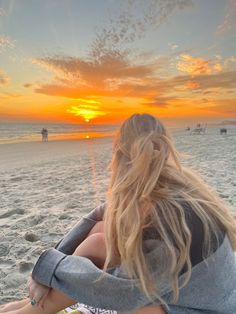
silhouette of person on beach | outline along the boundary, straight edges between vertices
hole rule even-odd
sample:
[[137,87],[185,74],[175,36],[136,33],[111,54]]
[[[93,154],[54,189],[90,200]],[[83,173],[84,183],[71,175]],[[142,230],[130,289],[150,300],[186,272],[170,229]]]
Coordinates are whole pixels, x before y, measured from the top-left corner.
[[45,128],[44,127],[41,131],[42,137],[42,142],[47,142],[48,140],[48,130]]

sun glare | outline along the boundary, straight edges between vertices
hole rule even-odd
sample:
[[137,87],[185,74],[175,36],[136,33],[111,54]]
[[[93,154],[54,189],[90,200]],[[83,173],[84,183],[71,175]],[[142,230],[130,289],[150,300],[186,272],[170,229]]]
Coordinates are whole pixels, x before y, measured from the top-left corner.
[[79,116],[83,118],[86,123],[90,122],[92,118],[93,119],[99,116],[103,116],[107,114],[108,113],[98,110],[100,109],[99,106],[83,104],[81,104],[77,106],[72,106],[66,111],[76,116]]

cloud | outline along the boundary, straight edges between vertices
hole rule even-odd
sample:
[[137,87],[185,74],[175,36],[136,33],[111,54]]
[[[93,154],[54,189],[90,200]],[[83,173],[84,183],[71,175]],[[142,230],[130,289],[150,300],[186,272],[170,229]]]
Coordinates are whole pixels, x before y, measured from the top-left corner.
[[224,89],[235,88],[236,86],[236,71],[230,71],[232,72],[227,72],[216,74],[212,74],[205,76],[202,75],[195,78],[196,83],[199,84],[200,88],[203,90],[209,89],[212,88],[219,88]]
[[4,93],[0,93],[0,99],[5,99],[3,100],[8,99],[13,99],[18,98],[22,96],[21,94],[17,93],[3,92]]
[[107,14],[111,16],[107,23],[96,32],[95,38],[91,46],[90,54],[93,58],[98,59],[109,51],[123,51],[122,47],[130,44],[146,36],[148,32],[155,30],[167,21],[172,14],[177,10],[182,10],[192,5],[192,0],[145,0],[147,1],[139,0],[129,0],[126,2],[121,3],[120,13]]
[[[135,61],[130,45],[141,38],[145,37],[149,31],[155,30],[167,21],[175,11],[186,9],[192,5],[192,0],[148,0],[144,2],[141,0],[127,0],[129,1],[119,3],[119,10],[112,14],[106,14],[111,17],[104,22],[102,27],[98,28],[86,58],[63,56],[48,56],[34,59],[32,62],[37,65],[46,69],[54,74],[53,80],[49,83],[39,85],[35,88],[35,92],[44,94],[61,96],[73,98],[80,97],[102,96],[115,97],[135,97],[146,94],[153,97],[159,94],[156,90],[158,79],[156,79],[156,73],[162,71],[166,71],[169,58],[163,58],[149,60],[145,62]],[[177,45],[171,44],[173,49],[177,49]]]
[[0,8],[0,17],[3,16],[7,15],[6,14],[6,11],[2,8]]
[[15,46],[15,41],[11,39],[10,38],[5,36],[1,36],[0,39],[0,51],[6,48],[14,48]]
[[[100,104],[101,102],[97,100],[93,99],[80,98],[76,98],[76,100],[87,104]],[[89,109],[89,105],[85,105],[88,107]],[[95,106],[92,106],[94,105],[90,106],[92,108]]]
[[[195,76],[193,81],[197,88],[203,91],[206,90],[215,88],[226,89],[231,89],[236,87],[236,71],[227,71],[229,72],[224,72],[215,74],[201,75]],[[186,75],[184,76],[177,76],[168,80],[166,80],[165,84],[170,88],[174,86],[179,86],[186,87],[186,84],[192,80],[192,76],[190,75]]]
[[228,0],[227,3],[226,7],[226,11],[223,22],[217,26],[217,30],[216,33],[219,35],[223,35],[223,34],[236,28],[236,0]]
[[149,107],[165,108],[168,107],[171,103],[172,102],[178,100],[176,97],[160,96],[161,97],[156,97],[150,102],[146,102],[142,104]]
[[223,115],[228,115],[232,117],[232,115],[236,115],[236,99],[222,99],[218,100],[214,100],[214,104],[210,106],[204,106],[204,109],[211,112],[216,113]]
[[178,48],[179,46],[177,44],[173,43],[168,43],[168,46],[172,49],[170,50],[174,50]]
[[70,83],[73,82],[77,85],[86,85],[97,84],[99,85],[107,79],[120,79],[129,77],[132,78],[141,78],[146,76],[150,74],[154,71],[151,66],[143,65],[131,65],[126,57],[118,53],[114,52],[111,52],[101,57],[99,61],[95,60],[85,59],[73,57],[62,57],[58,56],[41,58],[33,60],[33,64],[34,63],[46,69],[55,73],[57,77],[63,79],[65,84],[66,82]]
[[236,56],[231,56],[227,58],[226,57],[223,61],[224,67],[226,69],[231,69],[235,68],[236,62]]
[[220,65],[219,60],[215,61],[211,60],[211,61],[204,60],[203,58],[195,57],[192,56],[187,54],[181,54],[179,58],[180,58],[180,61],[178,62],[176,66],[179,71],[193,75],[205,74],[209,74],[221,72],[223,68],[221,64]]
[[0,70],[0,85],[7,85],[10,81],[9,75],[8,77],[7,74],[4,72]]
[[[36,60],[34,62],[52,72],[55,76],[53,82],[46,84],[42,84],[35,89],[36,93],[73,98],[100,97],[100,96],[115,97],[151,97],[152,101],[150,103],[156,104],[156,97],[173,91],[177,92],[190,90],[195,91],[206,91],[210,89],[230,89],[236,87],[236,71],[229,71],[221,72],[221,68],[216,69],[214,62],[209,61],[203,62],[204,60],[200,58],[194,58],[192,57],[188,59],[185,71],[188,75],[181,75],[170,78],[160,78],[158,70],[162,69],[163,61],[162,59],[143,64],[134,64],[129,60],[122,57],[111,54],[103,57],[100,61],[86,61],[79,58],[65,57],[49,57]],[[190,63],[189,69],[187,64],[194,60],[193,67]],[[159,99],[159,104],[164,104],[163,99]],[[164,60],[165,65],[167,60]]]
[[187,89],[192,90],[198,90],[200,87],[200,85],[196,82],[192,80],[188,80],[185,85]]
[[54,74],[53,82],[39,86],[34,90],[37,92],[53,95],[58,95],[73,98],[91,96],[91,95],[100,96],[112,96],[113,94],[119,96],[124,96],[130,93],[132,89],[140,87],[140,91],[146,83],[150,84],[154,76],[157,69],[161,69],[163,60],[162,59],[153,61],[146,64],[134,64],[126,57],[116,53],[111,52],[110,54],[105,55],[99,60],[87,60],[79,58],[59,56],[42,58],[34,60],[32,62],[50,71]]
[[[227,65],[221,56],[217,55],[214,59],[206,60],[200,57],[195,57],[186,52],[181,54],[176,65],[176,52],[172,52],[172,56],[156,59],[151,56],[147,58],[135,58],[131,50],[126,47],[138,39],[146,36],[147,32],[155,29],[167,21],[176,9],[184,9],[190,6],[192,2],[183,0],[152,0],[144,2],[140,0],[129,0],[121,3],[121,10],[116,16],[112,16],[104,26],[98,30],[86,58],[57,55],[46,56],[32,60],[34,64],[43,68],[52,73],[53,79],[47,83],[32,85],[26,82],[25,87],[34,87],[35,92],[48,95],[66,97],[76,99],[93,99],[97,97],[109,97],[118,98],[122,97],[137,98],[142,98],[141,103],[151,107],[166,107],[173,105],[177,98],[170,95],[176,94],[181,103],[182,97],[190,92],[197,94],[207,92],[216,93],[217,89],[233,89],[236,84],[235,70],[228,71],[228,65],[234,63],[234,55]],[[182,74],[169,78],[170,69],[174,65]],[[179,47],[174,43],[169,43],[170,50],[175,50]],[[79,106],[73,109],[78,112],[84,109]]]
[[22,85],[26,88],[29,88],[33,86],[33,84],[31,83],[26,83]]

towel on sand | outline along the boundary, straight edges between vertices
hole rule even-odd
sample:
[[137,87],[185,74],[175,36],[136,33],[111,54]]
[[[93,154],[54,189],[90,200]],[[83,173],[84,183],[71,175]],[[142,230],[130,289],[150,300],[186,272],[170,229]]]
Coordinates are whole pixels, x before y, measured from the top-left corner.
[[117,314],[117,312],[115,311],[101,309],[92,307],[84,304],[78,303],[76,304],[71,306],[67,308],[66,309],[59,312],[56,314],[68,314],[66,313],[75,314]]

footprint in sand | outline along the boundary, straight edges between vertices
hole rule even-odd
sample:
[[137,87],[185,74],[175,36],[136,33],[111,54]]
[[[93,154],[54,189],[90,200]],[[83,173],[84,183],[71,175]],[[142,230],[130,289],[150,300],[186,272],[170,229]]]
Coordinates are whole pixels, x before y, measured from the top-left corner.
[[70,218],[70,216],[68,214],[64,213],[59,216],[59,220],[62,220]]
[[9,245],[5,244],[6,243],[1,243],[0,246],[0,256],[6,256],[9,252],[10,248]]
[[14,209],[6,212],[0,215],[0,219],[7,218],[11,216],[16,214],[23,215],[25,212],[25,210],[21,208],[17,208],[19,209]]
[[41,224],[46,216],[40,215],[28,215],[27,224],[32,227],[37,225]]
[[39,238],[36,234],[30,232],[26,232],[24,236],[25,240],[26,240],[30,242],[36,242],[40,239]]
[[20,261],[18,265],[19,267],[19,272],[22,273],[28,272],[31,271],[34,265],[32,262],[21,261],[21,263]]

